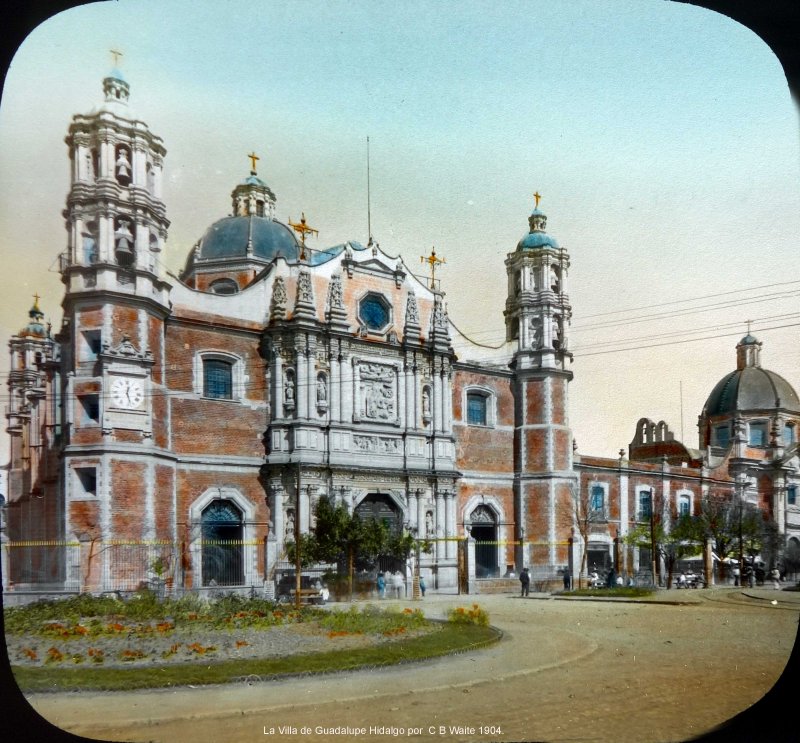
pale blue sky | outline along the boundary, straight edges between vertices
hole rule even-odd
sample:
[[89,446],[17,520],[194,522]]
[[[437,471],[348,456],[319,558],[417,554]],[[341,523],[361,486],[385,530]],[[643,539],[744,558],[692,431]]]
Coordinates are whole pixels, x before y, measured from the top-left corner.
[[[0,276],[0,333],[4,338],[23,325],[33,291],[43,294],[42,306],[58,325],[61,283],[49,268],[66,243],[61,213],[68,184],[68,158],[63,140],[71,115],[98,105],[112,47],[125,52],[120,66],[131,85],[131,106],[167,144],[165,201],[172,224],[164,263],[174,271],[209,224],[229,211],[229,192],[250,167],[245,155],[253,149],[262,157],[258,171],[278,196],[277,217],[305,215],[320,230],[319,247],[366,237],[365,138],[371,136],[373,232],[383,248],[415,266],[433,244],[448,261],[440,273],[454,322],[488,344],[503,340],[504,258],[526,230],[534,190],[540,190],[550,232],[571,252],[570,293],[574,311],[572,421],[581,451],[609,455],[628,445],[637,417],[665,418],[680,435],[679,383],[683,382],[685,440],[696,444],[695,420],[712,385],[734,366],[734,345],[747,318],[771,318],[797,310],[797,296],[674,319],[664,324],[585,329],[585,316],[800,278],[797,115],[778,61],[759,37],[729,19],[690,5],[652,0],[601,2],[223,2],[124,0],[78,7],[51,19],[33,32],[14,59],[0,108],[0,241],[13,269]],[[608,339],[637,337],[739,321],[730,337],[623,353],[580,357]],[[765,342],[763,362],[800,388],[798,329],[762,330],[791,320],[756,323],[753,330]]]

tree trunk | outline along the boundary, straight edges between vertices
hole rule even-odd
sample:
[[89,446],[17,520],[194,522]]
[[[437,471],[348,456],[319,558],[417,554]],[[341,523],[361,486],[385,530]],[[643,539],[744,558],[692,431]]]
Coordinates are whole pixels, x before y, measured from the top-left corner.
[[352,602],[353,598],[353,586],[354,564],[354,549],[351,545],[348,548],[348,587],[349,601]]

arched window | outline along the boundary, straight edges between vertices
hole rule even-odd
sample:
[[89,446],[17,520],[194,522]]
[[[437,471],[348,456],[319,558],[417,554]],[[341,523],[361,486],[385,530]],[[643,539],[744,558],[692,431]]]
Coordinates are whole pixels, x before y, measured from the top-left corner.
[[690,516],[691,514],[691,502],[689,496],[685,495],[681,495],[678,499],[677,510],[679,517]]
[[228,500],[213,500],[202,512],[202,585],[207,586],[231,586],[244,584],[243,537],[243,522],[242,513],[234,503]]
[[209,290],[215,294],[226,295],[235,294],[239,292],[239,287],[235,280],[227,278],[214,280],[209,286]]
[[605,513],[605,489],[602,485],[596,484],[591,486],[590,499],[590,507],[589,509],[592,515],[601,516]]
[[228,361],[212,358],[203,359],[203,396],[216,399],[232,399],[233,395],[233,364]]

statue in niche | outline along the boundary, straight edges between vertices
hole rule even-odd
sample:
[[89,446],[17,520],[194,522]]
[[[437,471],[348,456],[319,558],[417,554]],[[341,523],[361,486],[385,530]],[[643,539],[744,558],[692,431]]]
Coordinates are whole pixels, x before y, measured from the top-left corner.
[[531,318],[529,322],[530,346],[535,349],[542,347],[542,341],[541,326],[538,318]]
[[147,176],[146,174],[147,182],[147,186],[148,190],[151,194],[154,193],[155,183],[155,176],[152,164],[148,162],[147,167]]
[[433,515],[431,511],[427,511],[425,518],[425,530],[426,536],[433,534],[434,529],[433,522]]
[[317,404],[320,406],[324,406],[327,402],[327,387],[325,375],[320,374],[317,379],[317,389],[316,387]]
[[118,157],[116,161],[116,175],[121,178],[130,179],[130,174],[131,164],[125,149],[121,148],[118,153]]
[[286,407],[294,407],[295,399],[295,385],[293,376],[287,374],[284,385],[284,403]]
[[286,518],[285,533],[286,538],[290,540],[294,540],[295,525],[294,512],[293,508],[292,509],[287,510]]
[[97,259],[97,247],[95,237],[90,229],[86,229],[82,234],[82,242],[84,261],[88,264],[95,263]]
[[424,418],[431,418],[431,397],[430,388],[426,386],[423,388],[422,397],[422,413]]

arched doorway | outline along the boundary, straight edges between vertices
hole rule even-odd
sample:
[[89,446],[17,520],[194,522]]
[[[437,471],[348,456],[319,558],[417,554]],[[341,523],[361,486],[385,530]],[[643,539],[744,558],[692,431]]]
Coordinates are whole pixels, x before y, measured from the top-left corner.
[[234,503],[228,500],[214,500],[203,510],[201,519],[202,531],[202,585],[207,586],[231,586],[244,584],[243,537],[243,520],[242,513]]
[[472,512],[469,519],[472,525],[471,530],[471,535],[476,541],[475,549],[476,577],[481,578],[493,577],[499,574],[498,553],[498,538],[497,517],[491,508],[483,504],[476,507]]
[[[403,527],[403,514],[401,508],[386,494],[369,494],[355,507],[355,514],[364,521],[372,519],[384,524],[392,535],[398,535],[402,533]],[[387,555],[379,556],[377,568],[384,572],[406,571],[404,561]]]

